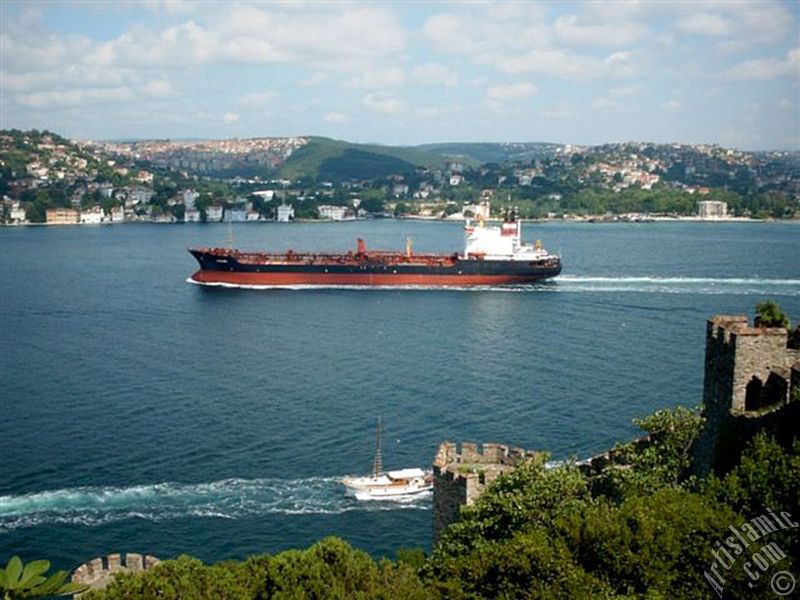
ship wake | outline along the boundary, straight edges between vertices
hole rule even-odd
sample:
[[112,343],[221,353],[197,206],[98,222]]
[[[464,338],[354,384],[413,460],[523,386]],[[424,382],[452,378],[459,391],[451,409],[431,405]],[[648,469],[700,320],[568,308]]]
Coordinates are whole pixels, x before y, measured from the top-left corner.
[[555,281],[559,292],[617,292],[656,293],[706,295],[753,295],[800,296],[800,279],[750,278],[661,277],[653,276],[576,276],[566,275],[558,277]]
[[364,285],[257,285],[199,282],[189,278],[187,282],[202,286],[237,289],[268,290],[381,290],[480,292],[543,292],[574,293],[589,292],[593,293],[614,292],[683,294],[704,295],[764,295],[800,297],[800,279],[672,277],[642,276],[596,276],[562,275],[551,280],[534,283],[497,286],[472,286],[400,285],[396,286]]
[[140,519],[159,521],[191,517],[234,519],[273,514],[292,515],[321,514],[338,514],[354,511],[374,511],[412,509],[430,510],[430,496],[416,498],[403,502],[380,502],[360,503],[344,495],[344,490],[338,477],[313,477],[293,480],[275,479],[227,479],[215,482],[188,484],[169,482],[123,487],[105,487],[93,486],[69,488],[18,495],[0,495],[0,534],[16,529],[55,524],[96,526],[128,519]]

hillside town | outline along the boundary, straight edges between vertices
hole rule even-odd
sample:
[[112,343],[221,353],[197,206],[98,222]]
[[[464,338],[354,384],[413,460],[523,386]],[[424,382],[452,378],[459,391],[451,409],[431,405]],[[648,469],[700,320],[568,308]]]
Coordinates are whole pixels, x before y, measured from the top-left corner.
[[301,147],[306,155],[314,152],[314,143],[303,137],[207,141],[87,142],[71,141],[49,132],[1,131],[0,136],[0,222],[5,225],[47,224],[60,225],[139,223],[247,222],[319,219],[338,221],[371,217],[408,217],[440,219],[491,218],[513,204],[525,218],[603,221],[643,221],[661,218],[727,219],[732,218],[797,218],[800,211],[800,157],[794,152],[750,153],[708,145],[628,143],[597,146],[554,145],[535,155],[482,165],[467,155],[434,157],[438,166],[411,165],[400,173],[392,163],[380,177],[364,178],[348,176],[346,164],[339,173],[309,173],[292,178],[281,173]]

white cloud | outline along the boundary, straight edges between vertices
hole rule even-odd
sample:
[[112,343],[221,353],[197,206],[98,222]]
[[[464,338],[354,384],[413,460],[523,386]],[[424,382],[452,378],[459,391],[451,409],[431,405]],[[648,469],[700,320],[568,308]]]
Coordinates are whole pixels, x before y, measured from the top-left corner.
[[591,106],[596,109],[615,112],[625,112],[631,103],[629,99],[633,96],[640,94],[645,87],[641,84],[633,84],[631,85],[614,87],[609,89],[605,95],[592,100]]
[[672,112],[676,111],[681,107],[681,103],[678,101],[673,99],[665,102],[660,105],[661,109],[667,111]]
[[396,67],[384,67],[378,66],[363,71],[359,75],[348,80],[345,85],[349,87],[357,88],[378,89],[389,87],[395,87],[403,85],[406,80],[405,72],[402,68]]
[[587,23],[576,15],[565,15],[555,20],[554,29],[557,38],[569,43],[603,46],[625,46],[637,41],[647,32],[647,28],[641,24],[633,21],[604,23],[592,22]]
[[330,112],[325,115],[323,119],[325,122],[335,124],[344,123],[348,121],[348,118],[344,115],[340,113],[336,112]]
[[235,113],[231,112],[227,112],[223,115],[222,120],[226,123],[233,123],[239,120],[239,115]]
[[676,23],[676,27],[685,33],[718,36],[730,34],[734,29],[731,21],[727,18],[718,13],[713,13],[701,12],[679,19]]
[[616,101],[608,97],[598,97],[591,102],[591,106],[596,109],[609,110],[613,109],[617,109],[619,106]]
[[380,114],[394,115],[401,114],[407,110],[407,103],[389,94],[381,92],[367,94],[361,102],[369,109]]
[[239,104],[248,109],[254,110],[266,108],[272,102],[275,97],[275,92],[262,92],[260,93],[250,93],[243,96],[239,99]]
[[796,30],[795,18],[785,5],[773,1],[759,0],[750,2],[744,2],[737,4],[731,2],[731,16],[737,20],[736,27],[738,37],[761,43],[774,43],[785,38]]
[[431,46],[444,53],[469,56],[477,63],[495,65],[504,58],[535,49],[546,48],[552,37],[546,25],[535,10],[529,14],[518,14],[514,11],[499,16],[494,10],[498,5],[493,6],[475,10],[443,13],[432,16],[425,21],[422,29],[424,37]]
[[779,109],[784,110],[790,110],[795,108],[795,102],[794,102],[788,98],[782,98],[777,105]]
[[324,72],[318,72],[306,78],[299,81],[299,85],[305,87],[314,87],[324,85],[328,83],[330,78],[328,74]]
[[295,10],[289,5],[236,5],[208,30],[203,45],[209,48],[209,60],[258,64],[285,63],[332,67],[341,70],[353,70],[403,50],[406,43],[406,33],[397,21],[393,12],[382,7],[352,5],[307,5],[304,10]]
[[723,74],[723,78],[734,80],[770,80],[785,76],[800,77],[800,47],[796,47],[789,50],[784,59],[769,58],[765,59],[755,59],[742,62],[726,70]]
[[411,73],[411,78],[417,83],[430,85],[437,84],[442,84],[448,87],[453,87],[457,85],[458,81],[457,73],[440,63],[434,62],[428,62],[414,67]]
[[396,20],[393,12],[381,7],[351,5],[337,6],[320,5],[304,11],[291,11],[282,5],[244,5],[234,4],[226,11],[216,14],[205,23],[199,13],[193,19],[158,30],[147,29],[141,26],[126,31],[108,42],[98,43],[80,36],[60,37],[53,35],[21,42],[20,36],[7,33],[0,34],[0,47],[6,64],[14,64],[18,70],[50,68],[57,64],[80,64],[124,67],[145,67],[240,63],[245,64],[266,64],[283,63],[307,65],[324,65],[338,69],[353,70],[403,50],[406,43],[406,32]]
[[540,113],[543,117],[551,119],[574,119],[580,115],[580,113],[570,106],[561,104],[556,104],[543,108]]
[[630,51],[616,52],[602,58],[559,50],[535,50],[526,54],[516,55],[508,55],[498,58],[494,63],[498,69],[509,74],[529,73],[541,73],[558,76],[566,79],[585,80],[608,78],[623,78],[633,76],[638,70],[636,63],[636,54]]
[[54,108],[72,106],[87,106],[99,101],[106,102],[110,101],[115,102],[134,99],[134,96],[129,88],[123,86],[115,88],[95,88],[64,91],[43,91],[20,95],[18,99],[21,104],[34,108]]
[[156,12],[161,12],[169,14],[184,14],[194,12],[197,8],[197,3],[189,0],[149,0],[138,3],[143,7]]
[[506,85],[501,85],[490,87],[487,91],[486,96],[489,101],[500,103],[508,101],[527,99],[533,97],[537,92],[537,88],[534,84],[527,82],[522,82]]
[[168,97],[174,95],[175,92],[170,82],[164,78],[150,81],[143,86],[143,90],[146,95],[153,97]]
[[627,50],[606,54],[591,52],[577,52],[558,45],[557,41],[567,39],[574,43],[616,45],[611,43],[603,44],[607,37],[616,34],[622,36],[626,43],[642,35],[645,29],[634,24],[593,25],[580,23],[570,17],[560,21],[560,26],[548,25],[541,14],[535,11],[532,16],[498,20],[487,7],[486,12],[444,13],[430,17],[423,26],[423,33],[430,44],[443,52],[466,56],[479,65],[489,66],[506,74],[540,73],[579,81],[597,79],[630,77],[639,71],[637,50]]

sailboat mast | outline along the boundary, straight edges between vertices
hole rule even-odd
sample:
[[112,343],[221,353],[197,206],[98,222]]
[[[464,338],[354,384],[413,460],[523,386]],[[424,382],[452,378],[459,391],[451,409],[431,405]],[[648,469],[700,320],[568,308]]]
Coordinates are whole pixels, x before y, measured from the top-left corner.
[[373,465],[373,477],[377,478],[382,475],[383,471],[382,463],[381,448],[381,421],[379,416],[377,420],[376,439],[376,450]]

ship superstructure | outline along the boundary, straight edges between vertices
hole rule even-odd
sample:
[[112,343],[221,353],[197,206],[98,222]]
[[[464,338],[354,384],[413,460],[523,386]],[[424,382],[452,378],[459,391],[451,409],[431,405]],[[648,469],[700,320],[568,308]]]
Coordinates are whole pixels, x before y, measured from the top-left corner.
[[189,249],[201,267],[189,280],[198,284],[237,287],[354,286],[487,286],[531,283],[556,276],[561,272],[561,258],[546,251],[538,240],[533,246],[522,243],[522,225],[515,212],[509,211],[500,226],[490,226],[481,221],[474,223],[467,221],[464,229],[465,243],[463,254],[414,253],[410,239],[404,251],[368,251],[363,240],[357,240],[357,250],[344,253],[313,253],[288,250],[284,253],[247,252],[229,248],[211,248]]

